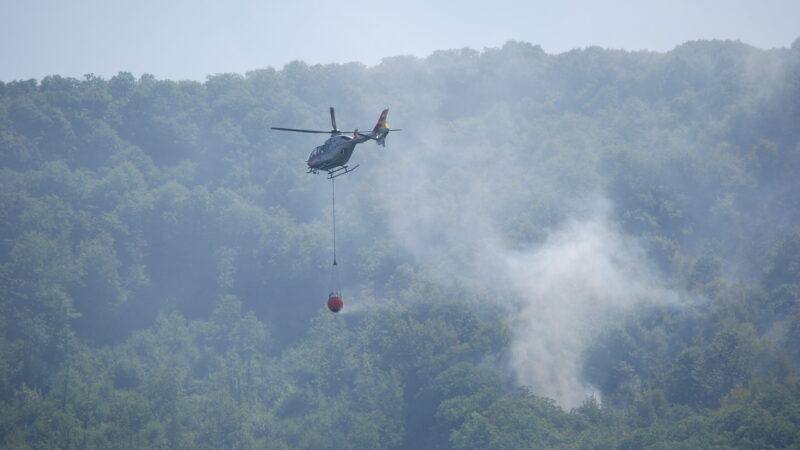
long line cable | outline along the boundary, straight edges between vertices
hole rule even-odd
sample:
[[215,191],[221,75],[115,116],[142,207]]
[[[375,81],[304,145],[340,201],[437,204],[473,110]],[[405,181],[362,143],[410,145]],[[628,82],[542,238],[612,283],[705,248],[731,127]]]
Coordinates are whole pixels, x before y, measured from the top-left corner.
[[331,178],[332,194],[332,207],[333,229],[333,265],[337,267],[336,252],[336,229],[335,206],[335,185],[334,180],[335,179]]
[[339,296],[339,277],[337,260],[336,251],[336,230],[335,207],[335,184],[333,178],[331,178],[332,196],[332,207],[333,241],[333,253],[332,276],[332,292]]

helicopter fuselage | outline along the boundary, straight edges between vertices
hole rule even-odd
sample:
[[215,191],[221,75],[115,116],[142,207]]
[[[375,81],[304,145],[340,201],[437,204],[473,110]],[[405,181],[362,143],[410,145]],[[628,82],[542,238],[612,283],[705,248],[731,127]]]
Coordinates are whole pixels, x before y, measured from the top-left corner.
[[337,135],[330,138],[311,152],[307,161],[309,171],[315,172],[319,170],[330,170],[336,167],[343,166],[348,162],[357,144],[364,142],[366,139],[360,138],[356,139],[352,137],[344,135]]

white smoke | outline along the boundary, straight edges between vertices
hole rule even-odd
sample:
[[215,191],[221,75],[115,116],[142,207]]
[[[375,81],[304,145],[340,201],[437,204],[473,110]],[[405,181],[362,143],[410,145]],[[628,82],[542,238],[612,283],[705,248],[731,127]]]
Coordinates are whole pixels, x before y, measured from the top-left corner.
[[[531,387],[534,393],[554,399],[564,408],[574,407],[596,391],[583,380],[582,358],[587,347],[609,321],[643,302],[673,302],[676,296],[662,286],[640,245],[616,229],[610,217],[612,206],[590,186],[577,193],[575,186],[561,181],[564,174],[542,173],[532,161],[550,154],[547,148],[534,148],[523,151],[478,138],[464,146],[456,146],[441,137],[444,133],[431,132],[423,142],[402,146],[386,165],[374,164],[369,188],[376,193],[393,238],[422,266],[444,279],[455,280],[487,292],[496,292],[511,316],[513,338],[508,369],[520,385]],[[554,201],[562,218],[535,225],[547,236],[531,247],[519,249],[501,229],[510,216],[536,210],[536,202]],[[513,131],[507,130],[500,135],[511,136]],[[524,215],[522,221],[531,223]]]
[[530,386],[535,393],[555,399],[562,407],[571,408],[577,406],[589,395],[596,395],[595,390],[582,379],[582,357],[585,349],[601,328],[622,313],[644,302],[676,302],[676,295],[663,288],[648,268],[648,262],[641,248],[633,240],[624,238],[610,226],[604,214],[588,220],[571,222],[562,229],[552,234],[542,247],[523,252],[501,251],[498,255],[505,263],[511,286],[520,300],[519,311],[511,347],[511,367],[519,384]]

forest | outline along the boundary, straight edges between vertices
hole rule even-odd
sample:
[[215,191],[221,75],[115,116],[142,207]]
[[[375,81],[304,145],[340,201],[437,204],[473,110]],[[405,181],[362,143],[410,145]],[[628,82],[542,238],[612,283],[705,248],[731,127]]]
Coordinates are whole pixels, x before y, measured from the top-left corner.
[[[789,47],[763,50],[738,41],[691,41],[665,52],[611,50],[593,46],[553,55],[530,43],[510,41],[500,48],[442,50],[425,57],[395,56],[369,67],[359,63],[311,65],[298,60],[282,67],[211,75],[204,82],[167,80],[121,72],[107,80],[89,73],[81,79],[58,76],[0,81],[0,447],[18,449],[249,449],[799,448],[800,434],[800,38]],[[324,306],[332,283],[331,181],[305,172],[307,155],[326,137],[273,131],[272,126],[327,130],[329,106],[335,106],[339,128],[369,130],[384,107],[392,128],[384,149],[368,142],[358,146],[350,162],[361,168],[336,180],[337,253],[345,308],[335,315]]]

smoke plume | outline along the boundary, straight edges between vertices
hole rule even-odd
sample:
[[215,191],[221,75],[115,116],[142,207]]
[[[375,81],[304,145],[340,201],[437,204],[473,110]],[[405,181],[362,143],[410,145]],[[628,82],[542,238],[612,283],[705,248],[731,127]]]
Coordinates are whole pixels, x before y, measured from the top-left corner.
[[[522,152],[513,148],[501,148],[477,137],[471,145],[456,147],[434,133],[424,141],[403,145],[398,138],[391,145],[401,147],[384,166],[375,161],[374,177],[369,182],[387,216],[388,230],[416,263],[447,279],[463,281],[465,285],[496,293],[513,318],[513,338],[508,369],[519,384],[530,387],[535,394],[553,398],[566,409],[576,406],[595,390],[582,379],[582,356],[589,343],[609,320],[643,302],[673,301],[673,297],[650,268],[646,254],[633,238],[626,237],[616,229],[611,218],[612,205],[595,189],[588,189],[576,198],[574,187],[554,182],[551,174],[537,173],[535,164],[524,164],[538,157],[535,149]],[[512,217],[541,203],[544,192],[554,206],[553,220],[540,226],[542,237],[523,245],[510,241],[504,227]],[[522,217],[523,222],[536,223],[536,211],[533,219]],[[397,173],[404,175],[398,183]]]

